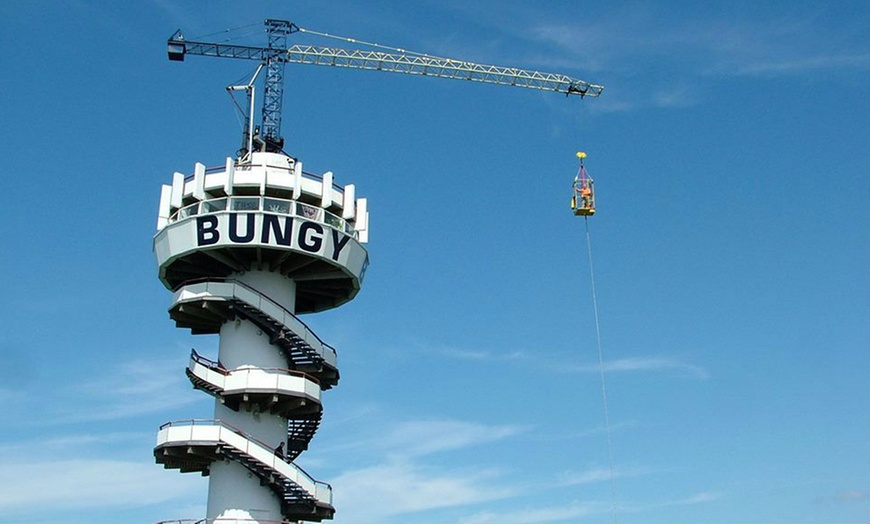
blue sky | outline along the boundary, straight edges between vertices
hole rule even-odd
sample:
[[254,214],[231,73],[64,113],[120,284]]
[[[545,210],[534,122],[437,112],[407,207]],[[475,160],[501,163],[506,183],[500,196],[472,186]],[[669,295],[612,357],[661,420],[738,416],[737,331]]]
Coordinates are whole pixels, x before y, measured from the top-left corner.
[[[360,296],[335,311],[306,317],[306,323],[338,349],[342,382],[324,395],[325,422],[299,463],[316,478],[333,484],[338,524],[735,523],[864,523],[870,513],[870,9],[868,2],[732,2],[715,7],[702,2],[430,2],[79,2],[0,3],[4,166],[2,276],[5,328],[0,336],[0,523],[140,523],[205,515],[206,479],[162,470],[151,458],[157,427],[165,421],[211,416],[211,398],[191,390],[183,372],[191,348],[214,355],[218,341],[177,331],[166,313],[171,295],[158,283],[151,246],[161,185],[198,162],[218,166],[237,149],[241,131],[223,87],[251,75],[254,63],[192,57],[182,64],[167,61],[164,41],[179,27],[191,38],[272,18],[290,19],[302,27],[455,58],[569,74],[607,87],[601,98],[581,101],[555,94],[451,81],[306,66],[287,67],[284,121],[285,148],[314,172],[334,171],[339,184],[353,183],[370,204],[371,264]],[[611,486],[583,222],[567,209],[578,149],[588,151],[587,168],[596,181],[598,213],[590,220],[613,446],[614,482]],[[293,42],[338,45],[295,34]],[[261,45],[260,33],[241,41]]]

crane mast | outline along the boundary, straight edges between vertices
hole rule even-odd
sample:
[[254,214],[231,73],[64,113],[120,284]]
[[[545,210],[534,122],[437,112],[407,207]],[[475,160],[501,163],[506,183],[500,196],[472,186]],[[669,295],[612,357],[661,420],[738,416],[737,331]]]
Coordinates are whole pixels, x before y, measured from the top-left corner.
[[275,53],[267,58],[263,108],[262,112],[263,122],[262,133],[267,149],[282,150],[284,141],[280,134],[283,96],[284,76],[284,66],[285,62],[280,59],[280,52],[287,48],[287,39],[288,35],[300,29],[288,21],[268,19],[265,21],[268,38],[268,49]]
[[371,50],[347,49],[307,45],[287,46],[287,38],[291,34],[302,30],[290,21],[267,19],[265,25],[268,38],[266,47],[248,46],[210,42],[188,41],[179,29],[168,41],[168,58],[173,61],[183,61],[186,55],[194,55],[255,60],[266,66],[262,112],[262,125],[256,140],[258,149],[268,152],[280,152],[285,142],[281,134],[282,107],[284,80],[284,66],[289,63],[318,65],[380,71],[469,81],[535,89],[585,97],[599,97],[604,87],[564,75],[510,67],[490,65],[413,53],[390,53]]

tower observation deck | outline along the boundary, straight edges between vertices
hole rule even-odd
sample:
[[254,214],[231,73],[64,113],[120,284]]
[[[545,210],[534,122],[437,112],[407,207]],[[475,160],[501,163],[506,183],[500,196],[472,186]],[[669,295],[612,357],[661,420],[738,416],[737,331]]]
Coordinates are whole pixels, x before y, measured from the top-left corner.
[[368,213],[365,199],[356,199],[354,185],[336,186],[331,171],[318,176],[303,171],[301,161],[279,153],[255,152],[242,161],[228,158],[224,166],[212,169],[196,163],[192,176],[175,172],[171,184],[162,187],[154,247],[162,283],[173,292],[169,314],[179,328],[190,329],[193,334],[219,334],[219,347],[216,361],[192,352],[186,374],[193,387],[216,398],[213,419],[169,422],[160,427],[154,452],[156,461],[165,467],[210,476],[206,521],[231,524],[274,523],[285,521],[318,521],[333,518],[332,487],[316,480],[294,462],[306,450],[322,419],[321,392],[337,385],[339,378],[335,349],[323,341],[296,315],[331,309],[355,298],[367,267]]

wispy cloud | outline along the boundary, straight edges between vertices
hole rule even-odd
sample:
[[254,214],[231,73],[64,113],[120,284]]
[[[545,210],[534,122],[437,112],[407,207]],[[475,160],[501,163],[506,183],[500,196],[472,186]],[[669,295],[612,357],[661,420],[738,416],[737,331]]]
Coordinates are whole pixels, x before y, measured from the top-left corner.
[[689,497],[672,502],[672,505],[682,506],[685,505],[695,505],[722,499],[724,495],[718,492],[701,492]]
[[0,462],[14,462],[19,457],[24,456],[37,455],[43,460],[68,457],[73,449],[78,454],[84,454],[84,450],[94,446],[104,447],[124,443],[149,442],[153,440],[154,432],[144,433],[136,432],[102,431],[98,429],[94,433],[82,434],[63,433],[59,436],[35,440],[29,439],[0,443]]
[[[708,10],[689,10],[678,17],[668,16],[654,5],[633,3],[614,6],[599,12],[567,11],[557,20],[546,9],[527,6],[507,6],[493,14],[456,5],[454,9],[513,36],[507,42],[523,39],[523,46],[508,47],[506,42],[501,50],[508,60],[536,65],[544,69],[578,74],[585,80],[605,84],[605,96],[588,106],[592,112],[624,112],[647,106],[670,108],[688,107],[703,102],[705,89],[723,77],[744,76],[779,77],[816,74],[821,72],[870,69],[870,55],[867,51],[863,16],[849,17],[846,12],[840,13],[841,23],[831,16],[820,17],[817,9],[810,7],[781,9],[737,9],[727,18]],[[516,32],[516,20],[526,21],[523,32]]]
[[[497,512],[487,511],[478,513],[460,520],[461,524],[531,524],[555,522],[575,522],[579,518],[597,515],[604,515],[613,511],[621,513],[633,513],[638,511],[641,507],[621,505],[615,510],[613,503],[606,501],[576,502],[545,507],[506,509]],[[687,498],[663,502],[653,507],[681,506],[701,504],[722,498],[720,494],[712,492],[702,492]],[[598,472],[592,471],[590,475],[591,481],[598,481],[602,475]]]
[[150,360],[140,360],[128,362],[108,371],[106,375],[91,381],[72,385],[71,390],[76,396],[92,399],[85,404],[88,408],[69,412],[51,419],[53,423],[63,423],[112,420],[136,417],[148,413],[157,412],[205,400],[207,397],[192,390],[177,359],[164,361]]
[[[709,379],[709,373],[705,368],[675,358],[663,357],[632,357],[612,360],[604,362],[604,372],[609,373],[619,373],[630,372],[639,373],[664,372],[675,373],[681,376],[698,379]],[[494,352],[482,350],[467,350],[450,347],[441,347],[433,350],[439,354],[454,359],[487,362],[520,362],[524,365],[540,365],[541,359],[532,354],[516,351],[502,352]],[[557,366],[549,364],[541,368],[549,372],[589,374],[599,373],[600,368],[598,363],[574,365],[567,363],[561,363]]]
[[192,495],[198,490],[196,479],[188,476],[168,474],[149,461],[138,462],[93,459],[89,460],[77,459],[47,461],[25,458],[15,461],[4,461],[0,466],[0,514],[7,515],[39,507],[51,508],[59,513],[90,508],[125,507],[151,504]]
[[577,473],[571,473],[563,476],[563,479],[558,483],[569,486],[593,483],[605,481],[609,480],[611,476],[610,471],[602,468],[597,469],[592,469]]
[[575,522],[576,519],[605,512],[607,508],[605,504],[594,502],[575,502],[558,506],[526,508],[509,511],[494,512],[490,511],[478,513],[460,520],[461,524],[533,524],[555,522]]
[[[306,453],[306,464],[312,457],[318,468],[326,466],[320,456],[327,457],[335,464],[343,464],[346,468],[329,478],[334,487],[336,505],[341,508],[340,522],[366,523],[383,520],[393,516],[451,507],[457,507],[512,497],[520,490],[508,481],[506,472],[472,464],[459,465],[442,463],[440,453],[486,446],[525,432],[527,428],[511,425],[492,425],[449,419],[434,419],[391,421],[386,413],[383,417],[376,417],[377,424],[351,430],[352,436],[339,442],[327,443]],[[351,456],[355,459],[335,459]]]
[[834,500],[840,502],[868,501],[870,501],[870,491],[854,490],[840,492],[834,495]]
[[[610,469],[592,468],[553,476],[544,483],[536,482],[528,473],[516,476],[513,472],[477,467],[473,464],[447,466],[425,459],[440,452],[486,445],[523,433],[528,428],[500,425],[490,425],[454,420],[416,420],[392,424],[381,421],[380,432],[361,439],[357,433],[352,444],[364,452],[374,464],[346,470],[330,478],[343,514],[353,516],[340,522],[371,522],[409,514],[442,508],[470,506],[485,507],[487,502],[519,497],[543,491],[606,482],[611,478]],[[506,512],[481,512],[460,520],[469,523],[529,523],[564,521],[607,511],[609,504],[592,502],[548,508],[529,508]],[[633,477],[652,473],[642,469],[616,469],[612,478]],[[345,446],[339,450],[335,446],[326,452],[331,456],[355,451]],[[383,504],[383,500],[390,500],[390,504]]]
[[378,417],[378,427],[356,428],[352,439],[335,443],[331,446],[330,453],[345,452],[356,449],[364,449],[372,457],[380,456],[395,459],[419,458],[441,452],[461,449],[483,445],[508,438],[528,430],[528,428],[514,425],[487,425],[479,423],[442,419],[390,422]]
[[391,455],[398,455],[407,457],[422,456],[444,451],[460,449],[489,443],[507,438],[524,431],[522,427],[505,425],[486,425],[475,423],[451,420],[433,420],[425,421],[403,422],[393,427],[380,441],[382,448],[388,450]]
[[670,500],[665,500],[649,504],[624,506],[625,510],[629,512],[642,512],[652,508],[691,506],[704,504],[725,498],[725,494],[717,491],[704,491],[682,498]]
[[611,471],[609,468],[597,467],[579,471],[570,471],[554,477],[551,486],[552,488],[563,487],[569,487],[610,482],[612,478],[614,482],[618,479],[641,477],[661,473],[661,470],[655,470],[643,468],[615,468]]
[[841,41],[816,28],[810,14],[801,19],[793,14],[762,20],[735,17],[727,20],[700,17],[675,19],[665,19],[639,9],[629,13],[610,12],[614,14],[606,19],[590,20],[581,25],[571,21],[541,22],[531,27],[524,35],[549,48],[562,51],[553,55],[555,60],[562,60],[561,66],[579,66],[585,69],[637,74],[652,68],[660,70],[665,75],[680,71],[696,75],[714,73],[721,75],[778,73],[788,74],[825,69],[870,68],[870,55],[860,42]]
[[[641,357],[618,359],[604,362],[604,372],[609,373],[636,372],[673,372],[690,378],[701,379],[709,378],[708,372],[702,367],[671,358]],[[565,372],[582,373],[596,373],[600,372],[600,367],[596,364],[590,365],[563,366],[561,370]]]
[[483,350],[474,350],[462,349],[454,347],[437,347],[434,352],[445,356],[462,360],[466,360],[488,362],[526,361],[532,359],[529,355],[520,351],[512,351],[499,353]]
[[771,75],[801,73],[815,71],[842,69],[865,69],[870,68],[870,53],[855,53],[851,54],[818,54],[813,56],[797,57],[784,57],[778,60],[761,58],[753,61],[748,61],[728,70],[730,74],[754,76],[755,75]]
[[374,522],[390,516],[485,502],[510,497],[517,493],[513,488],[498,485],[498,472],[483,470],[446,470],[422,466],[405,460],[394,460],[384,464],[348,471],[334,479],[331,483],[335,488],[335,503],[341,507],[344,514],[354,516],[349,522]]

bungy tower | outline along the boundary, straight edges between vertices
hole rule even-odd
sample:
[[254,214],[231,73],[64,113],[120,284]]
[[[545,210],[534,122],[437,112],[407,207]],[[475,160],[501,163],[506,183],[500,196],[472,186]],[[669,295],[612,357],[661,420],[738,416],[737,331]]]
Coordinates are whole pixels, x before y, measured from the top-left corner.
[[179,328],[190,329],[193,334],[219,334],[218,358],[213,361],[192,351],[186,374],[195,389],[215,397],[214,419],[169,422],[160,427],[154,454],[157,462],[168,468],[209,476],[206,522],[250,524],[295,521],[318,521],[333,518],[332,489],[327,483],[317,481],[293,462],[308,446],[322,419],[321,394],[339,383],[336,351],[308,328],[298,315],[332,309],[352,299],[358,293],[367,265],[368,212],[365,199],[357,199],[353,185],[335,186],[332,173],[314,175],[303,171],[301,161],[279,153],[255,152],[241,161],[228,158],[222,167],[212,169],[196,163],[193,174],[174,173],[171,185],[163,185],[154,247],[162,283],[173,292],[169,314]]

